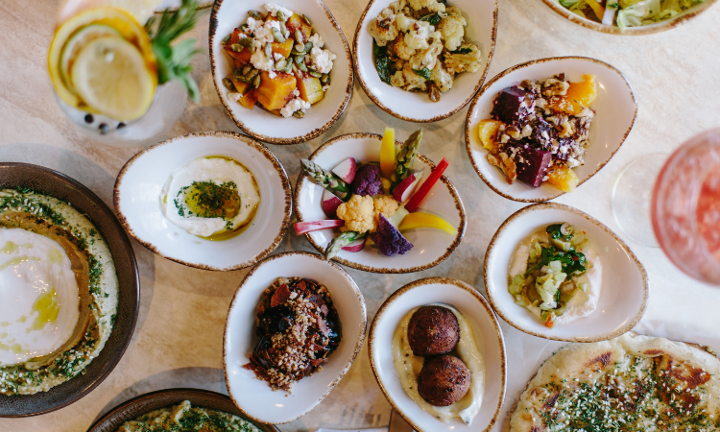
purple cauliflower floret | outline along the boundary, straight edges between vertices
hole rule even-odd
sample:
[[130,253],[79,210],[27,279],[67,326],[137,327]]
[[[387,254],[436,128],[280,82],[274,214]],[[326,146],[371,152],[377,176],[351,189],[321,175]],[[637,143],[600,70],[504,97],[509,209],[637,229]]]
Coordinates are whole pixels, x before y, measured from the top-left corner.
[[370,195],[373,196],[379,194],[382,190],[382,183],[380,173],[380,168],[378,165],[370,164],[365,164],[358,169],[351,185],[352,193],[362,196]]
[[383,255],[390,256],[397,254],[403,254],[412,249],[413,245],[401,234],[399,230],[395,227],[380,213],[376,232],[370,234],[371,240],[376,244]]

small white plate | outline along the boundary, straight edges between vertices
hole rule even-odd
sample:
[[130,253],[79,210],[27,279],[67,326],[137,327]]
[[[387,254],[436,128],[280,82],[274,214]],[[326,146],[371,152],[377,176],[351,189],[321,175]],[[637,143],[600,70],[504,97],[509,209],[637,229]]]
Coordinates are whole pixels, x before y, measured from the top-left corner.
[[221,48],[221,41],[247,19],[249,10],[265,11],[263,6],[271,1],[263,0],[246,0],[242,1],[216,0],[210,18],[209,42],[211,69],[217,93],[229,116],[239,128],[258,140],[274,144],[295,144],[311,140],[327,130],[341,117],[351,98],[353,89],[353,78],[351,54],[347,41],[339,25],[329,10],[321,0],[295,0],[291,2],[275,1],[275,3],[309,17],[313,27],[325,41],[325,47],[337,56],[330,74],[331,78],[331,85],[323,100],[312,106],[303,118],[277,116],[257,106],[250,110],[227,98],[229,91],[221,82],[233,72],[233,64]]
[[380,80],[374,63],[373,52],[373,39],[368,30],[369,23],[379,15],[382,10],[388,7],[392,0],[370,0],[356,28],[353,45],[353,65],[361,85],[368,97],[379,107],[388,113],[403,120],[415,122],[434,122],[451,116],[464,107],[483,84],[494,52],[497,29],[497,0],[450,0],[447,5],[460,7],[468,24],[465,28],[465,40],[480,47],[483,61],[480,71],[473,73],[462,73],[455,78],[452,89],[443,93],[439,102],[432,102],[425,93],[410,92],[394,87]]
[[[275,424],[290,422],[304,415],[322,401],[340,381],[353,363],[364,341],[367,320],[364,299],[358,287],[349,275],[337,264],[327,261],[320,255],[303,252],[291,252],[274,255],[261,262],[248,273],[236,292],[229,309],[224,336],[224,361],[225,377],[229,395],[245,415],[257,422]],[[258,340],[256,333],[256,309],[262,294],[278,277],[289,277],[293,276],[312,279],[325,286],[330,294],[342,325],[342,339],[336,351],[331,354],[321,370],[295,383],[291,395],[283,391],[273,391],[266,381],[257,379],[253,371],[243,368],[249,361],[249,356]]]
[[[632,329],[641,319],[646,309],[649,294],[647,273],[637,257],[623,241],[605,225],[578,209],[560,203],[542,203],[525,207],[513,214],[502,224],[493,237],[487,250],[484,266],[484,279],[488,297],[496,313],[511,325],[526,333],[546,339],[571,342],[595,342],[614,338]],[[602,288],[597,307],[589,316],[549,329],[525,308],[515,304],[514,299],[508,292],[508,273],[513,255],[519,243],[538,228],[552,224],[566,222],[585,232],[602,264]]]
[[[369,355],[374,375],[381,389],[392,406],[415,429],[422,432],[458,431],[473,431],[477,432],[490,431],[497,420],[504,400],[507,379],[505,345],[498,321],[485,298],[471,286],[459,280],[441,277],[431,277],[412,282],[399,289],[385,301],[376,314],[369,333]],[[393,335],[402,318],[414,308],[433,303],[444,303],[455,307],[469,321],[485,364],[485,382],[483,400],[480,411],[469,426],[459,419],[444,423],[422,409],[405,393],[394,365],[392,350]]]
[[482,120],[490,118],[494,100],[501,91],[524,80],[540,80],[564,73],[569,81],[580,81],[583,74],[595,75],[597,96],[590,108],[597,113],[591,124],[589,134],[590,145],[586,154],[584,165],[573,169],[579,180],[579,186],[588,180],[607,164],[623,143],[633,127],[637,112],[637,105],[633,90],[621,72],[605,62],[585,57],[558,57],[535,60],[514,66],[502,72],[484,85],[471,104],[466,121],[465,136],[466,148],[471,162],[479,176],[493,191],[510,200],[524,202],[539,202],[554,199],[566,193],[546,182],[536,189],[518,180],[509,185],[505,176],[497,167],[490,164],[487,159],[488,152],[482,147],[477,135],[477,125]]
[[[236,270],[253,265],[276,249],[287,229],[291,215],[292,201],[291,187],[285,171],[277,159],[264,145],[242,135],[226,132],[213,132],[192,134],[167,140],[140,152],[128,161],[119,173],[114,190],[114,203],[119,219],[129,234],[147,248],[164,257],[188,266],[209,270],[220,271]],[[257,182],[261,198],[257,212],[250,226],[242,234],[224,241],[211,241],[192,235],[167,220],[160,209],[159,198],[164,184],[175,170],[198,158],[207,156],[226,156],[241,162],[251,171]]]
[[[378,273],[408,273],[420,271],[436,266],[450,256],[462,239],[466,226],[465,210],[457,191],[451,182],[443,175],[424,201],[420,210],[435,214],[443,218],[458,229],[458,234],[454,236],[437,229],[418,229],[409,231],[403,234],[415,246],[407,253],[390,257],[382,255],[375,249],[368,247],[359,252],[342,251],[332,259],[354,269]],[[352,157],[361,162],[378,161],[379,157],[382,137],[378,134],[364,133],[351,133],[336,137],[325,143],[308,158],[326,169],[331,169],[346,158]],[[321,207],[323,188],[312,181],[303,173],[296,184],[295,211],[298,222],[323,220],[328,219]],[[306,237],[317,250],[323,253],[329,242],[339,234],[339,230],[326,229],[307,233]],[[413,169],[423,170],[423,176],[421,181],[426,179],[435,166],[430,160],[419,154],[414,163]]]

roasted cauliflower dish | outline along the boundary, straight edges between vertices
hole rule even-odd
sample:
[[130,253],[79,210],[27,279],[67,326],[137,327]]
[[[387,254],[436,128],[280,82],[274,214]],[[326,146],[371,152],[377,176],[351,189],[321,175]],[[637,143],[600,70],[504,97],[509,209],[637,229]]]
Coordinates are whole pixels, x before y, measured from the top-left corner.
[[440,101],[440,94],[451,89],[456,75],[465,72],[475,73],[480,70],[482,62],[480,47],[465,40],[465,29],[467,22],[460,9],[435,0],[397,0],[384,9],[369,25],[369,31],[374,40],[374,59],[376,68],[381,80],[390,85],[409,91],[426,92],[431,101]]

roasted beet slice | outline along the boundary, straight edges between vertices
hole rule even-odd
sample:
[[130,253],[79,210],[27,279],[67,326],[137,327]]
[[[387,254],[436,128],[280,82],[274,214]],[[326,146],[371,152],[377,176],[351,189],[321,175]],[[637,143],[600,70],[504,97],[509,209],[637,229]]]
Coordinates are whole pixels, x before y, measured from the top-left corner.
[[520,122],[526,119],[529,114],[534,110],[534,97],[532,93],[515,86],[506,88],[500,92],[494,102],[494,106],[491,115],[495,118],[507,124],[512,124]]
[[294,313],[292,309],[284,304],[267,309],[260,317],[258,329],[262,337],[266,335],[270,336],[276,333],[281,333],[292,326],[294,322]]
[[517,175],[518,179],[534,187],[539,187],[542,183],[543,179],[546,175],[552,160],[551,152],[535,149],[525,145],[518,153],[515,159],[517,167]]

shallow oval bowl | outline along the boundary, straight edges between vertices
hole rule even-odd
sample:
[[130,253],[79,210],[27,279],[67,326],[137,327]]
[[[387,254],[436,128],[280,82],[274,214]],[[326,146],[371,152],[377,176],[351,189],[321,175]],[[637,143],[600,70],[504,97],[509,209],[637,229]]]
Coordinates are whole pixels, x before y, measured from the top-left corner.
[[[372,370],[381,389],[390,403],[401,416],[417,430],[422,432],[459,431],[490,431],[497,421],[504,399],[507,377],[504,339],[497,320],[488,303],[473,287],[459,280],[441,277],[431,277],[412,282],[399,289],[385,301],[378,311],[371,326],[368,345]],[[468,320],[485,363],[485,384],[481,409],[469,426],[459,419],[454,419],[447,423],[443,422],[421,409],[404,391],[393,362],[392,343],[395,330],[404,316],[414,308],[433,303],[443,303],[453,306]]]
[[[236,292],[229,309],[224,336],[224,358],[225,378],[229,394],[235,403],[246,416],[258,422],[277,424],[290,422],[304,415],[322,401],[340,381],[353,363],[363,343],[367,323],[365,303],[361,292],[350,276],[338,265],[326,260],[320,255],[303,252],[289,252],[274,255],[261,262],[248,273]],[[342,339],[338,347],[319,371],[296,382],[290,395],[284,391],[273,391],[266,381],[258,379],[253,371],[243,368],[249,361],[249,356],[259,339],[256,335],[256,310],[262,294],[278,277],[290,277],[294,276],[312,279],[323,285],[328,289],[342,325]]]
[[[121,222],[129,234],[150,250],[164,257],[188,266],[207,270],[222,271],[236,270],[253,265],[271,253],[279,244],[286,230],[290,219],[292,198],[290,183],[284,170],[277,159],[264,145],[242,135],[226,132],[212,132],[192,134],[168,140],[142,151],[129,160],[119,173],[114,190],[115,208]],[[164,184],[175,170],[198,158],[208,156],[225,156],[236,160],[246,166],[256,179],[261,198],[257,212],[250,226],[242,234],[223,241],[210,241],[191,234],[167,220],[160,209],[159,198]]]
[[562,6],[555,0],[541,0],[544,4],[556,13],[566,19],[574,23],[589,29],[603,33],[619,35],[643,35],[661,32],[675,28],[685,23],[704,12],[718,0],[707,0],[690,8],[673,18],[648,25],[627,28],[621,29],[615,25],[606,25],[580,16],[572,12],[568,9]]
[[514,66],[500,73],[484,85],[471,104],[466,120],[465,135],[466,148],[471,162],[480,178],[495,192],[510,200],[524,202],[541,202],[556,198],[566,193],[544,181],[539,188],[534,188],[519,180],[509,185],[501,170],[487,161],[488,151],[482,147],[477,134],[477,125],[482,120],[491,118],[493,103],[500,91],[524,80],[540,80],[564,73],[571,82],[580,81],[583,74],[595,75],[597,96],[590,108],[596,112],[589,131],[590,145],[585,156],[585,164],[573,169],[579,180],[579,186],[596,174],[602,167],[606,165],[621,146],[629,134],[634,124],[637,113],[637,105],[632,87],[620,71],[605,62],[585,57],[558,57],[535,60]]
[[[458,234],[454,236],[437,229],[416,229],[402,233],[415,246],[405,254],[388,257],[381,254],[374,248],[367,246],[359,252],[340,251],[333,259],[342,264],[355,269],[378,273],[406,273],[420,271],[436,266],[450,256],[462,239],[466,226],[465,210],[458,193],[453,184],[443,175],[423,202],[419,210],[435,214],[443,218],[458,229]],[[312,154],[310,159],[326,169],[331,169],[344,159],[352,157],[361,162],[379,161],[379,157],[382,137],[378,134],[364,133],[352,133],[339,136],[325,143]],[[309,179],[305,174],[301,174],[296,187],[295,210],[298,222],[323,220],[328,219],[321,207],[323,188]],[[329,242],[339,234],[339,230],[328,229],[307,233],[306,237],[317,250],[324,253]],[[419,154],[414,163],[413,169],[423,170],[421,182],[427,179],[435,165],[427,158]]]
[[452,116],[466,105],[480,88],[485,80],[494,51],[497,29],[497,0],[450,0],[447,5],[460,7],[468,24],[465,28],[465,40],[478,45],[481,51],[483,62],[480,70],[474,74],[464,73],[457,76],[450,90],[441,94],[440,102],[431,102],[426,93],[408,92],[385,83],[379,77],[374,63],[373,52],[373,39],[368,30],[369,23],[378,16],[383,9],[389,6],[392,0],[370,0],[356,28],[353,45],[353,65],[363,90],[376,105],[388,113],[403,120],[417,122],[433,122]]
[[[648,277],[643,265],[626,244],[606,226],[589,215],[573,207],[557,203],[542,203],[522,208],[507,219],[496,232],[489,245],[484,264],[484,279],[488,297],[496,313],[511,325],[526,333],[546,339],[571,342],[595,342],[614,338],[632,329],[641,319],[646,309],[648,300]],[[519,243],[538,228],[560,222],[566,222],[586,232],[592,248],[598,255],[602,264],[602,288],[596,310],[589,315],[566,324],[558,324],[553,329],[548,328],[525,308],[515,304],[513,296],[508,292],[508,273],[513,255]]]
[[[321,0],[296,0],[290,1],[248,0],[244,1],[216,0],[210,17],[209,34],[209,44],[211,69],[216,90],[226,111],[237,127],[258,140],[274,144],[294,144],[311,140],[327,130],[341,117],[351,98],[353,89],[353,77],[350,50],[346,39],[339,25],[329,10]],[[266,13],[263,4],[274,3],[288,8],[299,14],[304,14],[310,18],[313,27],[325,40],[325,47],[337,56],[330,74],[331,78],[331,85],[323,100],[312,106],[303,118],[277,116],[257,106],[250,110],[227,98],[229,91],[221,81],[233,72],[233,64],[222,50],[221,41],[248,18],[248,10],[256,10]]]

